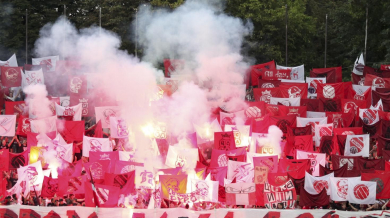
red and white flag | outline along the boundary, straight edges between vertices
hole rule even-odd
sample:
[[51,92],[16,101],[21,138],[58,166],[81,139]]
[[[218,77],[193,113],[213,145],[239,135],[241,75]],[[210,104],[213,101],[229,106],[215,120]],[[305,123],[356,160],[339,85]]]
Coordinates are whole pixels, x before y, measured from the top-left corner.
[[350,203],[363,204],[374,204],[376,201],[376,193],[377,183],[375,182],[361,181],[361,179],[359,178],[349,178],[348,181],[348,192],[347,199]]
[[135,166],[135,182],[136,188],[141,188],[141,187],[149,189],[154,189],[155,185],[154,179],[154,175],[153,170],[149,170],[145,167],[137,166]]
[[319,147],[322,136],[332,136],[333,134],[333,123],[329,124],[315,125],[315,137],[316,147]]
[[189,182],[191,194],[192,194],[196,197],[197,201],[218,202],[218,200],[219,182],[217,181],[201,180],[195,179],[190,179]]
[[96,121],[97,123],[100,119],[102,123],[102,128],[110,128],[110,117],[120,117],[120,108],[116,106],[106,106],[104,107],[95,107]]
[[236,179],[237,182],[253,182],[254,176],[254,168],[253,164],[244,162],[233,161],[229,160],[228,162],[228,166],[227,179],[232,180]]
[[123,118],[117,117],[110,117],[110,123],[111,137],[114,138],[128,138],[129,136],[129,129],[126,122]]
[[371,125],[376,124],[379,120],[379,114],[378,110],[368,109],[360,109],[359,107],[359,116],[361,120],[362,118],[363,123],[368,124],[366,125]]
[[326,154],[324,153],[307,152],[299,150],[296,151],[297,157],[297,159],[309,159],[311,160],[310,165],[311,174],[314,176],[318,176],[320,175],[319,171],[320,169],[320,165],[324,166],[325,168],[326,160]]
[[283,98],[271,97],[270,100],[270,104],[274,105],[278,105],[279,103],[285,106],[300,106],[300,103],[301,97],[291,98]]
[[21,178],[26,178],[25,182],[26,181],[29,184],[30,190],[34,190],[35,187],[36,191],[40,191],[41,190],[44,177],[44,175],[42,169],[41,161],[38,161],[34,163],[17,169],[18,177]]
[[361,54],[356,60],[354,64],[354,67],[352,72],[357,75],[363,75],[363,71],[365,64],[363,56],[363,53],[361,53]]
[[165,164],[169,167],[173,168],[178,167],[182,167],[185,169],[192,169],[196,168],[197,161],[199,160],[198,149],[196,148],[184,148],[176,146],[169,146],[169,147]]
[[308,98],[316,98],[317,96],[317,89],[318,83],[322,83],[322,84],[326,83],[326,77],[321,77],[315,78],[317,77],[310,78],[312,77],[306,77],[306,83],[308,83]]
[[27,69],[23,75],[22,73],[22,86],[23,88],[28,86],[31,85],[41,84],[44,85],[44,77],[42,69],[34,71],[27,71]]
[[335,201],[347,201],[348,191],[348,180],[351,179],[355,179],[353,178],[349,178],[339,177],[341,178],[336,177],[332,177],[331,179],[330,177],[330,198]]
[[81,121],[82,111],[82,105],[81,103],[75,106],[69,107],[68,105],[67,107],[61,106],[56,103],[55,102],[56,112],[57,116],[72,117],[73,117],[72,121]]
[[51,116],[53,117],[49,117],[37,120],[31,120],[30,123],[31,128],[31,132],[36,133],[44,133],[53,132],[57,132],[57,128],[56,124],[57,116]]
[[226,196],[226,204],[229,205],[255,205],[256,201],[256,187],[255,183],[230,183],[225,186]]
[[57,60],[58,62],[59,60],[59,56],[47,56],[49,57],[36,58],[32,58],[32,65],[44,65],[48,71],[55,71],[56,67]]
[[1,66],[1,84],[6,87],[17,87],[21,86],[22,76],[23,73],[22,70],[24,68],[20,67],[9,67]]
[[311,126],[312,130],[312,134],[314,137],[315,133],[315,125],[318,125],[327,124],[327,117],[313,118],[307,118],[297,117],[297,127],[302,127]]
[[110,142],[108,138],[97,138],[84,136],[83,139],[83,156],[85,157],[89,157],[89,153],[90,151],[94,152],[105,151],[112,151],[112,148]]
[[305,175],[304,189],[309,193],[315,195],[319,194],[323,189],[326,189],[328,195],[330,195],[330,178],[332,178],[334,177],[334,173],[333,172],[327,175],[321,177],[317,177],[313,176],[306,172]]
[[304,80],[304,65],[297,66],[295,67],[291,67],[276,65],[276,69],[289,70],[291,70],[290,76],[291,78],[291,80]]
[[345,146],[345,150],[344,155],[347,156],[358,156],[369,157],[370,135],[368,134],[365,134],[361,135],[347,135]]
[[233,131],[236,147],[247,147],[249,144],[250,126],[251,125],[225,125],[225,132],[228,131]]
[[11,137],[15,136],[15,135],[16,115],[0,115],[0,136],[7,136]]

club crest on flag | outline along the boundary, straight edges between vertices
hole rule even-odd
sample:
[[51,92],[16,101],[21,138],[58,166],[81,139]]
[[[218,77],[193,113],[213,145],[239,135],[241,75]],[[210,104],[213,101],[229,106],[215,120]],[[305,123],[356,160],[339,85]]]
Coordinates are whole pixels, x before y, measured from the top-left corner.
[[70,82],[70,92],[75,93],[79,93],[80,88],[81,90],[82,84],[83,82],[81,78],[77,77],[73,77]]

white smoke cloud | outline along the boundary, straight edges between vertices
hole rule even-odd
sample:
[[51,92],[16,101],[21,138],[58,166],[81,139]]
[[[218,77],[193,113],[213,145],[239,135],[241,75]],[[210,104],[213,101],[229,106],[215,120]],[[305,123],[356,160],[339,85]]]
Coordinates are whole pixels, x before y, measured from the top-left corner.
[[[251,33],[252,28],[241,20],[221,13],[219,1],[210,4],[205,1],[188,1],[173,11],[159,10],[152,12],[149,6],[139,9],[138,20],[139,39],[144,52],[142,61],[124,51],[119,50],[120,42],[120,37],[109,31],[94,27],[78,30],[65,18],[61,18],[54,23],[46,25],[40,32],[40,37],[36,42],[34,51],[37,57],[52,55],[59,55],[61,59],[75,60],[82,64],[78,74],[89,74],[95,87],[91,91],[103,90],[109,98],[117,100],[121,111],[121,117],[125,119],[131,132],[130,146],[137,146],[136,159],[150,157],[153,145],[151,140],[143,133],[141,127],[153,122],[164,122],[167,126],[168,132],[177,137],[194,131],[194,123],[200,126],[210,121],[211,110],[218,106],[226,106],[229,110],[233,111],[245,104],[238,87],[243,84],[244,73],[248,65],[243,60],[240,50],[245,36]],[[152,66],[162,62],[165,58],[185,60],[186,66],[181,73],[191,74],[189,81],[181,83],[177,91],[171,97],[165,97],[158,102],[149,101],[159,91],[157,81],[161,81],[164,73]],[[159,168],[162,160],[156,160],[156,164]]]

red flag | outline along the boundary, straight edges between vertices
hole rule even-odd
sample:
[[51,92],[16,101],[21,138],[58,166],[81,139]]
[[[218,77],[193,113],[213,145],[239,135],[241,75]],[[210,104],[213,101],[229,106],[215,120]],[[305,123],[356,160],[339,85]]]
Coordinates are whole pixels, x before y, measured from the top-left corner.
[[346,99],[342,99],[341,102],[342,108],[342,112],[344,113],[348,113],[352,112],[355,116],[359,114],[359,108],[367,108],[366,101],[362,100]]
[[30,120],[32,119],[22,116],[19,117],[18,125],[17,129],[16,134],[20,136],[27,137],[27,132],[31,132]]
[[323,84],[319,83],[317,87],[317,98],[335,99],[336,98],[344,98],[344,87],[343,83],[327,83]]
[[334,136],[322,136],[321,138],[319,152],[322,153],[326,153],[327,155],[338,154],[338,155],[341,154],[340,150],[337,143],[335,143],[334,138]]
[[9,168],[12,169],[16,169],[22,166],[24,166],[28,165],[28,157],[29,151],[27,150],[21,153],[9,153]]
[[341,112],[341,99],[337,99],[337,98],[334,99],[322,98],[323,97],[319,98],[319,106],[318,108],[319,112]]
[[332,155],[332,158],[331,158],[333,169],[338,169],[346,165],[348,166],[348,171],[358,171],[359,167],[358,169],[357,162],[358,156],[348,156],[336,155]]
[[280,80],[267,80],[259,78],[258,83],[258,88],[275,88],[279,87],[279,86],[281,82]]
[[143,213],[133,213],[133,214],[132,218],[145,218],[145,214]]
[[271,185],[278,186],[279,186],[286,183],[288,181],[289,177],[287,173],[268,173],[268,181]]
[[280,116],[279,105],[276,105],[266,104],[265,109],[267,115],[272,116]]
[[213,168],[209,167],[207,170],[207,174],[210,174],[211,180],[214,181],[218,181],[220,186],[224,187],[224,180],[227,176],[227,167],[217,167]]
[[364,75],[359,75],[352,73],[352,83],[356,85],[359,85],[364,86],[364,82],[365,78]]
[[105,173],[105,177],[104,182],[105,185],[109,185],[118,187],[122,189],[126,184],[129,178],[129,174],[119,174],[109,173]]
[[326,112],[326,115],[328,119],[327,122],[329,123],[333,123],[334,128],[345,128],[350,127],[353,123],[355,116],[356,115],[351,112],[347,113],[337,112]]
[[331,170],[324,167],[325,166],[320,165],[320,176],[328,175],[329,174],[334,173],[334,177],[347,177],[349,176],[348,171],[348,165],[344,165],[344,166],[335,170]]
[[301,104],[301,106],[305,106],[307,107],[307,111],[319,112],[320,111],[319,108],[320,100],[318,99],[303,99],[301,98],[300,106]]
[[356,159],[357,161],[357,163],[355,164],[359,170],[363,171],[366,170],[384,170],[385,168],[385,160],[383,159],[366,159],[362,157],[360,157]]
[[314,206],[320,207],[329,205],[330,200],[328,195],[326,189],[324,189],[318,194],[314,195],[310,194],[303,188],[301,188],[300,191],[299,205],[302,207],[306,206],[307,207],[316,207]]
[[185,64],[184,60],[164,59],[164,64],[165,72],[164,70],[165,77],[170,78],[172,74],[177,74],[178,72],[179,71],[183,69]]
[[363,134],[363,130],[362,127],[350,127],[346,128],[334,128],[333,131],[334,135],[358,135]]
[[[270,125],[275,125],[279,127],[286,136],[287,132],[287,126],[294,127],[296,127],[296,115],[288,115],[286,116],[271,116],[269,117],[269,121]],[[267,128],[268,130],[268,125]]]
[[254,99],[256,101],[261,101],[266,103],[270,103],[271,96],[272,97],[281,97],[280,90],[279,88],[255,88],[253,89]]
[[347,98],[350,99],[361,101],[365,101],[366,102],[365,107],[361,107],[364,108],[368,108],[371,104],[372,99],[371,94],[371,87],[362,86],[356,85],[355,85],[351,87],[348,87],[347,94]]
[[209,218],[211,214],[209,213],[205,214],[200,214],[198,218]]
[[246,119],[250,119],[262,117],[265,115],[265,102],[247,102],[248,106],[245,110],[245,116],[248,118]]
[[365,80],[364,85],[366,86],[370,86],[374,88],[372,89],[379,88],[390,88],[390,78],[385,78],[374,75],[368,74],[365,75]]
[[287,136],[299,136],[308,135],[312,135],[312,129],[310,125],[309,126],[301,127],[289,127],[288,125],[287,130]]
[[214,135],[214,148],[220,150],[232,150],[236,148],[234,136],[233,131],[229,132],[215,132]]
[[381,120],[382,128],[381,126],[381,131],[382,137],[386,138],[390,138],[390,121]]
[[251,85],[253,86],[257,86],[258,84],[258,78],[261,78],[264,72],[270,70],[275,70],[275,63],[274,61],[270,61],[270,62],[265,63],[252,66],[251,65],[250,71]]
[[17,102],[9,101],[5,101],[5,114],[8,115],[12,115],[16,114],[17,115],[21,115],[28,116],[28,108],[24,101],[15,101]]
[[390,65],[385,65],[381,64],[380,70],[384,70],[382,71],[386,70],[390,70]]
[[9,150],[3,149],[1,150],[0,151],[0,161],[1,159],[0,166],[0,171],[8,171],[10,167],[9,168],[10,160],[9,162],[10,155]]
[[310,71],[310,76],[311,78],[324,77],[326,78],[326,82],[329,83],[336,83],[336,71],[335,69],[323,68],[318,68]]
[[305,106],[288,106],[278,105],[280,116],[295,115],[299,117],[306,117],[307,109],[307,107]]
[[[225,215],[225,217],[223,218],[234,218],[234,212],[230,211]],[[257,190],[257,184],[256,186],[256,192]]]
[[49,177],[46,177],[45,175],[42,186],[42,191],[41,196],[44,197],[52,198],[58,192],[59,188],[58,183],[58,179],[54,179]]
[[284,149],[285,154],[288,156],[296,157],[296,150],[299,150],[312,152],[313,150],[313,136],[311,135],[305,135],[301,136],[288,136],[287,139],[287,143]]
[[21,86],[22,76],[22,67],[11,67],[1,66],[1,82],[4,87],[17,87]]
[[363,75],[371,74],[372,75],[385,78],[389,78],[390,76],[390,71],[386,70],[384,70],[373,68],[368,66],[364,66],[363,73]]
[[389,107],[390,101],[390,93],[382,93],[373,90],[372,93],[372,105],[376,105],[380,99],[381,101],[382,99],[383,109],[386,112],[390,112],[390,105]]
[[386,199],[390,198],[390,173],[386,173],[382,174],[378,173],[362,173],[361,176],[361,180],[364,181],[372,181],[377,183],[376,190],[376,199]]
[[383,150],[390,150],[390,139],[381,137],[380,135],[377,139],[377,155],[379,156],[383,156]]
[[269,156],[253,157],[253,163],[256,168],[256,166],[261,167],[266,167],[268,168],[270,173],[277,173],[278,169],[278,156],[276,155],[272,155],[274,156]]
[[160,218],[168,218],[168,216],[166,212],[164,212],[161,216]]
[[[40,133],[27,132],[27,145],[28,151],[31,146],[37,146],[38,142],[38,139],[36,138],[39,134]],[[56,132],[54,130],[53,132],[45,133],[49,138],[53,140],[56,136]]]
[[101,120],[99,120],[96,124],[89,128],[90,129],[85,130],[85,135],[89,137],[102,138],[103,138],[103,133]]
[[83,141],[84,132],[85,130],[84,125],[84,121],[57,121],[58,130],[59,132],[67,143],[71,143],[75,141]]
[[86,178],[86,176],[79,176],[75,177],[71,176],[63,176],[59,175],[58,180],[58,189],[57,196],[65,195],[70,194],[84,194],[85,192],[84,181]]
[[308,86],[308,84],[306,83],[281,83],[279,87],[282,98],[297,98],[295,97],[307,98]]
[[95,106],[97,106],[95,103],[95,97],[90,94],[87,95],[87,94],[78,95],[74,93],[71,93],[70,96],[70,105],[78,105],[80,102],[82,105],[82,116],[85,117],[91,117],[95,115]]
[[382,135],[381,129],[382,121],[383,120],[380,120],[374,124],[372,124],[370,125],[365,123],[360,119],[361,122],[363,126],[363,134],[370,134],[370,137],[373,138],[377,138],[377,137]]
[[296,179],[300,179],[304,177],[306,172],[310,170],[310,159],[293,160],[287,159],[281,159],[279,160],[278,171],[280,173],[289,173],[292,177]]
[[[94,184],[96,192],[92,190],[91,183],[87,182],[86,181],[85,190],[85,205],[88,207],[94,207],[95,205],[99,205],[99,207],[116,207],[118,203],[120,191],[121,190],[117,187],[99,184]],[[95,192],[97,197],[93,197],[93,192]],[[97,202],[94,201],[99,201]]]

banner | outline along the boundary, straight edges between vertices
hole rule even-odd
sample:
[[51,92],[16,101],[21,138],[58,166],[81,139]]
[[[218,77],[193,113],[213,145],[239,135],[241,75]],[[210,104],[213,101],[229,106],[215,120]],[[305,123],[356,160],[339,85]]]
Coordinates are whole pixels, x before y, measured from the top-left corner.
[[253,183],[230,183],[225,186],[226,196],[226,204],[229,205],[255,205],[256,203],[256,185]]
[[313,195],[319,194],[324,188],[329,196],[330,194],[330,178],[332,178],[334,177],[334,173],[329,174],[324,176],[319,177],[315,177],[306,172],[305,176],[304,189],[309,193]]
[[279,203],[282,203],[284,209],[294,208],[294,205],[297,198],[296,191],[293,182],[289,179],[285,184],[278,186],[274,186],[267,182],[264,185],[264,203],[266,208],[269,209],[276,209]]
[[254,99],[255,101],[259,101],[267,103],[270,103],[271,98],[274,97],[281,97],[280,90],[279,88],[255,88],[253,89]]
[[[323,153],[307,152],[299,150],[298,149],[296,154],[297,159],[309,159],[311,160],[310,165],[311,175],[315,176],[319,176],[320,175],[319,171],[319,167],[320,165],[325,166],[326,162],[326,154]],[[310,192],[308,193],[312,194],[314,193]]]
[[347,156],[358,156],[369,157],[369,149],[370,143],[369,145],[370,139],[368,134],[364,134],[362,135],[347,135],[344,155]]
[[15,135],[16,115],[0,115],[0,136],[6,136],[11,137],[15,136]]
[[348,179],[348,192],[347,199],[350,203],[363,204],[374,204],[376,201],[376,182],[374,182],[360,181],[360,178],[352,178]]
[[103,107],[95,107],[96,121],[97,122],[101,120],[102,122],[102,128],[110,128],[110,117],[120,117],[120,108],[116,106],[107,106]]
[[304,65],[297,66],[295,67],[291,67],[276,65],[276,69],[287,70],[291,70],[290,76],[292,80],[304,80]]
[[279,86],[280,91],[282,98],[307,98],[308,88],[308,84],[304,83],[303,84],[299,83],[281,83]]

